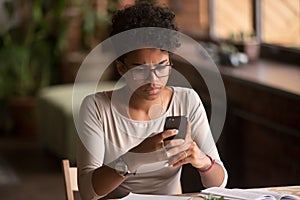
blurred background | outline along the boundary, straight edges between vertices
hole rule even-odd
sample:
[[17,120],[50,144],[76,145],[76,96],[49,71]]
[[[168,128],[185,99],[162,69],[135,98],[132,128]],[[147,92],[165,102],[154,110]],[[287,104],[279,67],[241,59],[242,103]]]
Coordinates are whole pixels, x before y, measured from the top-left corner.
[[[223,132],[217,143],[221,157],[229,173],[228,187],[238,187],[242,188],[287,185],[300,185],[300,179],[300,58],[300,0],[156,0],[149,1],[168,6],[174,12],[180,31],[195,39],[206,50],[218,67],[223,79],[227,97],[227,113]],[[6,199],[66,199],[61,164],[61,159],[68,158],[72,166],[76,165],[75,155],[76,151],[75,142],[76,134],[72,113],[72,88],[78,70],[83,60],[94,47],[107,38],[110,31],[111,17],[114,11],[134,4],[136,0],[62,0],[58,1],[42,0],[0,0],[0,196]],[[173,59],[175,69],[182,73],[201,97],[210,116],[210,96],[205,83],[189,63],[175,55]],[[183,192],[197,192],[201,186],[193,168],[186,166],[182,178]],[[101,78],[101,90],[111,89],[118,78],[114,67],[110,66]],[[97,69],[92,63],[85,77],[93,79]]]

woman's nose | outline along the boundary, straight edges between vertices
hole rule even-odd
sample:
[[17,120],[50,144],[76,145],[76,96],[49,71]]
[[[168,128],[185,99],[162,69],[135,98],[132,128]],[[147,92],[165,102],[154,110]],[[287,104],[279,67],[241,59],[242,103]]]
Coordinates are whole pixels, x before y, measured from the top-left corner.
[[153,70],[152,69],[149,73],[149,80],[151,83],[156,82],[160,79],[158,78]]

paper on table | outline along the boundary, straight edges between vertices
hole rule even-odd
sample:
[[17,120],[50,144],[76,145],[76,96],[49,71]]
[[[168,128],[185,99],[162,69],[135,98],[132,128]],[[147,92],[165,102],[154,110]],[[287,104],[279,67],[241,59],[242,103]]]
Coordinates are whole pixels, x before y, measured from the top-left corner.
[[124,200],[192,200],[192,197],[175,196],[159,195],[152,195],[140,194],[128,193],[130,194],[125,197],[121,199]]
[[212,187],[201,191],[202,194],[211,194],[219,196],[223,196],[226,199],[230,199],[249,200],[300,200],[300,198],[292,195],[286,194],[280,194],[272,192],[270,192],[266,190],[260,190],[256,189],[256,190],[236,189],[232,189],[216,187]]

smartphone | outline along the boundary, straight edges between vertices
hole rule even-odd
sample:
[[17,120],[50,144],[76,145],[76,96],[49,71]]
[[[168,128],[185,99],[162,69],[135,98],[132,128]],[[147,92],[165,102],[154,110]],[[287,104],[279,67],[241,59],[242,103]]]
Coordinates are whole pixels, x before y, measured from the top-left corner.
[[178,130],[178,134],[167,138],[164,140],[171,140],[175,138],[176,139],[185,139],[187,126],[187,117],[183,116],[171,116],[167,117],[165,122],[164,129],[165,130],[172,129],[176,129]]

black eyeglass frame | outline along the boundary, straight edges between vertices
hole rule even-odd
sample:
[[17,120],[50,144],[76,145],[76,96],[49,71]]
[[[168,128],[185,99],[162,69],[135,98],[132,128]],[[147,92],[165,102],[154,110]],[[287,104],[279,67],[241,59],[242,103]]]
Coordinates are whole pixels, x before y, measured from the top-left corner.
[[[131,70],[131,73],[133,80],[138,81],[146,80],[149,79],[151,73],[154,72],[155,76],[158,78],[163,78],[169,76],[171,72],[171,69],[173,65],[174,64],[170,62],[170,64],[164,65],[158,64],[154,64],[154,66],[157,66],[153,69],[149,69],[149,66],[148,66],[144,68],[148,68],[148,75],[144,77],[146,78],[140,79],[135,78],[134,71],[139,69],[129,69],[128,65],[125,64],[127,63],[122,62],[123,65],[129,70]],[[161,76],[157,75],[156,71],[158,67],[169,67],[169,70],[167,75]],[[147,64],[143,64],[140,66],[144,66]]]

